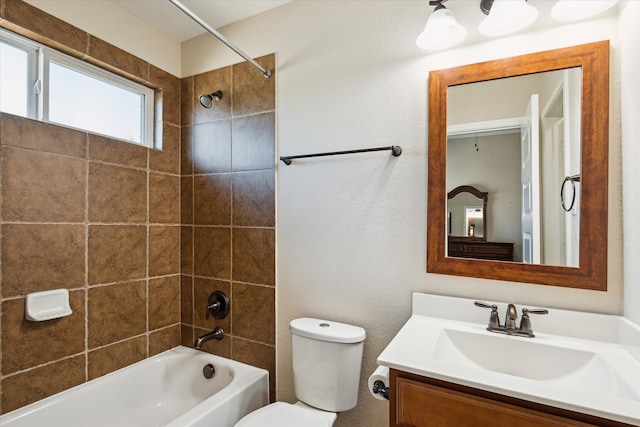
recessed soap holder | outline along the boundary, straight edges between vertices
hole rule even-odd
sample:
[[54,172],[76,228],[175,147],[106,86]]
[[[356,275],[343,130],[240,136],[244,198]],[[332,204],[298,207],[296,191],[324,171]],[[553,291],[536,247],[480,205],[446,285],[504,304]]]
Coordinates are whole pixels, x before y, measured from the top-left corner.
[[34,321],[45,321],[63,317],[73,314],[69,304],[69,293],[67,289],[56,289],[47,291],[31,293],[26,296],[25,303],[25,316],[27,320]]

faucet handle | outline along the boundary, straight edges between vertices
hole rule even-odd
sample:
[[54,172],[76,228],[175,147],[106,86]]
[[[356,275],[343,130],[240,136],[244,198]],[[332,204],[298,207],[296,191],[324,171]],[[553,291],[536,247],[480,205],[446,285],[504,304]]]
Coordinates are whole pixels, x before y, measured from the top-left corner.
[[519,330],[526,333],[531,337],[535,336],[534,335],[532,329],[531,322],[529,317],[529,313],[536,314],[548,314],[548,309],[534,309],[522,308],[522,318],[520,324]]
[[473,305],[484,308],[490,308],[491,310],[489,324],[487,329],[491,330],[500,326],[498,311],[498,308],[496,304],[489,304],[479,301],[475,301]]
[[221,319],[227,316],[229,312],[230,308],[230,301],[228,297],[221,291],[218,290],[213,292],[209,295],[207,305],[205,318],[208,320],[211,314],[215,319]]
[[497,310],[497,305],[495,304],[490,304],[480,301],[475,301],[474,304],[475,305],[479,307],[485,308],[489,308]]
[[525,316],[529,313],[534,314],[548,314],[548,310],[546,309],[541,309],[539,308],[535,309],[523,308],[522,311],[523,316]]

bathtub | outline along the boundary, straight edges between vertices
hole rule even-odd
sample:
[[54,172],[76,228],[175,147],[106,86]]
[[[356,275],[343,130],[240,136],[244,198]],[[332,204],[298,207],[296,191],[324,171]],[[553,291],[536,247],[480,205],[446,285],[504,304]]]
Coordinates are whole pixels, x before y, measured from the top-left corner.
[[[269,403],[268,371],[185,347],[180,346],[114,372],[0,416],[0,427],[32,427],[36,426],[61,427],[230,427],[246,414]],[[205,378],[202,367],[211,363],[215,369],[215,375],[210,379]]]

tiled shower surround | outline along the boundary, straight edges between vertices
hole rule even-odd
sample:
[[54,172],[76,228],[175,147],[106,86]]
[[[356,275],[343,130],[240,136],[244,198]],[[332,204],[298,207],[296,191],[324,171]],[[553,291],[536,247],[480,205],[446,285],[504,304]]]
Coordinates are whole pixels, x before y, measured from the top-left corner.
[[[207,351],[269,370],[272,400],[275,388],[275,99],[275,78],[266,79],[246,62],[182,79],[182,175],[181,179],[182,223],[181,237],[182,247],[181,291],[182,295],[182,344],[188,346],[193,345],[195,335],[208,332],[220,325],[228,336],[221,341],[208,341],[203,347]],[[223,290],[231,299],[231,312],[227,318],[220,320],[205,317],[208,295],[215,290]],[[223,97],[209,109],[202,108],[198,100],[199,95],[212,93],[218,90],[223,91]],[[264,67],[274,71],[275,55],[256,59]]]
[[[31,120],[4,114],[0,118],[0,132],[2,179],[2,315],[1,319],[2,371],[2,409],[6,412],[50,394],[96,377],[174,346],[179,340],[178,310],[179,282],[179,209],[166,209],[166,197],[179,198],[179,174],[171,162],[155,162],[158,152]],[[73,315],[61,319],[43,322],[31,322],[24,319],[24,297],[26,293],[68,287]]]
[[[0,0],[0,25],[75,56],[97,63],[157,89],[155,150],[0,112],[1,188],[0,341],[0,412],[4,413],[158,353],[179,344],[192,345],[194,336],[220,324],[228,335],[221,342],[207,343],[204,350],[269,369],[273,388],[275,371],[275,215],[274,211],[275,105],[274,78],[266,82],[260,73],[241,64],[181,80],[19,0]],[[27,293],[57,288],[69,288],[72,316],[45,322],[29,322],[24,318],[24,298]],[[204,319],[207,294],[217,288],[226,292],[232,300],[232,315],[221,321]],[[196,95],[223,89],[224,99],[207,111],[200,107]],[[274,55],[258,59],[273,69]]]

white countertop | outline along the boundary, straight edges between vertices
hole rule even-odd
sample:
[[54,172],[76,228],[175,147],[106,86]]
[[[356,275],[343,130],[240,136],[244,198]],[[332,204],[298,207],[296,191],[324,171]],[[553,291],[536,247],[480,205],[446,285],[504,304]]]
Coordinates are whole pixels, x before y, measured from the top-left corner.
[[[474,306],[473,300],[416,293],[413,297],[413,314],[377,359],[378,364],[399,370],[547,405],[640,426],[640,327],[623,317],[550,309],[548,315],[530,315],[535,338],[517,337],[486,331],[490,310]],[[562,358],[570,365],[585,354],[585,364],[574,370],[562,371]],[[508,374],[510,368],[506,366],[493,367],[491,356],[507,365],[513,365],[517,373]],[[467,352],[458,353],[453,342],[459,337]],[[501,322],[507,305],[498,303]],[[558,351],[558,366],[550,362],[556,357],[554,351]],[[551,357],[545,365],[539,355]],[[516,304],[519,318],[522,305]],[[501,354],[491,354],[492,348]],[[553,373],[550,365],[558,372]]]

